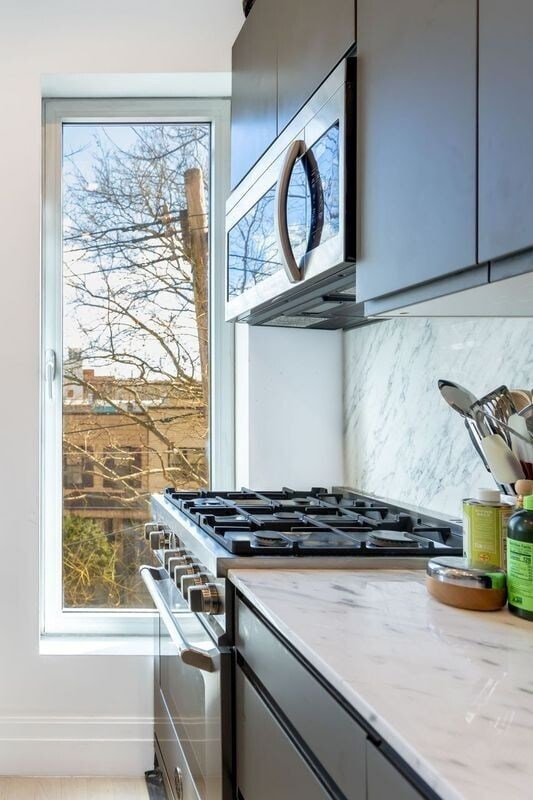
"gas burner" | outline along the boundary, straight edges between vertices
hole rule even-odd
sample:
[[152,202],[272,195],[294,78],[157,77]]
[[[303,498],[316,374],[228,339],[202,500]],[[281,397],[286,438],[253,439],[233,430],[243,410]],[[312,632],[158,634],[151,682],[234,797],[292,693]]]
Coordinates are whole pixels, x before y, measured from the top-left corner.
[[257,531],[252,534],[252,542],[255,546],[269,548],[287,546],[287,542],[277,533],[275,531],[267,530],[260,530],[262,531]]
[[380,547],[408,547],[415,548],[420,546],[420,543],[415,538],[407,536],[404,532],[400,531],[382,529],[370,532],[368,535],[368,540],[369,544]]

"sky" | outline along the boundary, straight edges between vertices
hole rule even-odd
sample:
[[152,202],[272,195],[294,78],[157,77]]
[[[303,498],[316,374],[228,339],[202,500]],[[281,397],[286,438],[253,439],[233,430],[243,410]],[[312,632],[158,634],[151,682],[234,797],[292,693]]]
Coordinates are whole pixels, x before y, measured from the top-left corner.
[[[139,140],[134,130],[150,127],[150,123],[132,125],[123,123],[111,124],[84,124],[77,123],[63,125],[63,190],[66,194],[74,181],[74,170],[82,173],[87,182],[87,190],[97,192],[98,186],[94,170],[95,160],[99,152],[96,142],[99,136],[112,150],[115,148],[129,152]],[[65,353],[71,348],[85,348],[88,343],[88,338],[81,328],[79,323],[95,326],[95,310],[81,307],[71,288],[64,283],[63,307],[64,313],[63,336]],[[198,358],[198,346],[194,316],[189,311],[181,311],[175,333],[183,339],[184,348]],[[132,337],[130,345],[137,353],[144,349],[148,361],[157,361],[164,357],[162,349],[154,340]],[[64,247],[64,263],[79,275],[88,274],[95,271],[95,265],[86,259],[72,258]],[[132,377],[131,368],[107,361],[96,365],[97,374]],[[181,308],[178,299],[167,292],[158,298],[168,310],[169,314]],[[63,218],[63,236],[69,237],[70,222],[64,213]],[[155,305],[146,304],[145,315],[161,313]],[[88,285],[95,287],[100,276],[86,278]],[[171,128],[175,124],[167,123]],[[93,362],[87,366],[96,366]]]

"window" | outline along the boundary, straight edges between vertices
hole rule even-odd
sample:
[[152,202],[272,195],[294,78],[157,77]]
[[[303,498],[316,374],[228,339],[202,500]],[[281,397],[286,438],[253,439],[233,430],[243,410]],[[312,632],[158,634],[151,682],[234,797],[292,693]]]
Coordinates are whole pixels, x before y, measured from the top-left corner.
[[42,431],[43,631],[48,632],[142,632],[149,602],[138,574],[139,564],[152,558],[143,536],[144,523],[150,519],[150,495],[170,485],[182,488],[233,484],[232,441],[232,327],[223,323],[224,275],[224,200],[227,188],[228,104],[223,100],[83,101],[45,101],[44,271]]

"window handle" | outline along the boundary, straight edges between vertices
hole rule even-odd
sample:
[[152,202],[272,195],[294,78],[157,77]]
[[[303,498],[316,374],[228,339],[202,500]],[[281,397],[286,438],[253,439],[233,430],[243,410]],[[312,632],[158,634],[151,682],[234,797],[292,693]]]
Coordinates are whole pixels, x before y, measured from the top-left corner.
[[56,376],[57,360],[55,351],[52,349],[47,349],[45,357],[45,364],[47,388],[48,399],[53,400],[53,383]]

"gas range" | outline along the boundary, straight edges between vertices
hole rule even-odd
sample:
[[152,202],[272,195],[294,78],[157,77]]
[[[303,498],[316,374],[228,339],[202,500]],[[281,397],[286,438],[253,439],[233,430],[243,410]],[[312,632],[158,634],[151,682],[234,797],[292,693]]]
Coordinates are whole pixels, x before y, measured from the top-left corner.
[[462,552],[462,531],[459,523],[436,518],[419,510],[410,510],[346,489],[313,488],[306,492],[285,488],[279,491],[257,491],[247,490],[224,492],[208,491],[184,492],[166,488],[163,499],[177,512],[177,519],[186,519],[234,556],[258,557],[273,556],[313,557],[336,556],[432,556],[453,551]]
[[457,520],[439,518],[421,509],[401,506],[342,487],[330,489],[316,487],[303,492],[287,488],[274,491],[241,490],[237,491],[176,491],[172,488],[152,497],[153,523],[146,526],[146,535],[158,560],[192,610],[210,616],[224,627],[225,576],[230,568],[358,568],[372,564],[381,568],[423,568],[426,559],[440,555],[462,555],[462,526]]
[[237,591],[227,578],[228,569],[241,567],[287,569],[423,568],[427,558],[441,554],[462,555],[462,526],[457,520],[437,518],[424,510],[400,506],[344,488],[266,491],[212,491],[182,492],[169,488],[162,494],[152,496],[153,521],[144,527],[158,566],[144,565],[139,569],[159,615],[156,631],[154,696],[155,712],[155,754],[169,797],[200,797],[199,785],[214,789],[205,795],[231,800],[235,795],[231,770],[234,715],[232,703]]

